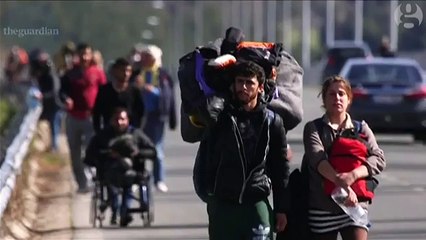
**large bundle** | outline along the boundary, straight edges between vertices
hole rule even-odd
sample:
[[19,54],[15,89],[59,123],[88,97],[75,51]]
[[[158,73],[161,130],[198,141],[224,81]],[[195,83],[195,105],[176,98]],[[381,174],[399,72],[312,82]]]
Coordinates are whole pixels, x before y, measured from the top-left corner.
[[265,84],[265,93],[262,99],[267,102],[269,107],[282,116],[287,130],[294,128],[302,119],[302,82],[303,70],[290,54],[284,52],[282,43],[256,42],[243,41],[244,36],[241,30],[232,27],[227,30],[224,41],[220,39],[208,45],[200,47],[182,57],[179,61],[179,68],[178,75],[181,92],[182,105],[181,114],[181,134],[184,141],[191,142],[196,142],[201,139],[203,132],[203,127],[216,120],[219,112],[222,110],[224,101],[230,94],[229,89],[232,79],[230,75],[230,66],[237,61],[253,61],[262,66],[267,77]]
[[200,105],[204,104],[205,98],[214,94],[215,92],[212,88],[208,86],[205,80],[204,75],[204,67],[207,60],[217,58],[219,55],[219,50],[213,45],[203,47],[197,47],[194,51],[189,53],[182,57],[179,61],[179,66],[178,75],[181,92],[182,107],[185,113],[190,114],[196,114]]
[[139,151],[139,149],[135,140],[134,136],[130,133],[127,133],[117,137],[110,141],[109,149],[117,153],[122,157],[124,157],[131,158],[134,153]]

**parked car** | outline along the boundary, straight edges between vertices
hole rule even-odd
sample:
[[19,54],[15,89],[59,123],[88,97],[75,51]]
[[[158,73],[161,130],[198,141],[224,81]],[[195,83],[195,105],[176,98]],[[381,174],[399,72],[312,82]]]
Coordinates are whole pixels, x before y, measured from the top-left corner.
[[374,58],[370,59],[358,58],[353,59],[349,59],[341,70],[340,75],[346,78],[350,81],[353,92],[353,101],[349,111],[354,119],[365,120],[375,132],[390,133],[408,133],[413,134],[415,139],[426,142],[426,80],[424,72],[419,63],[412,59],[396,58]]
[[353,58],[358,58],[362,57],[365,58],[369,58],[373,56],[370,48],[366,43],[362,42],[349,41],[345,40],[335,41],[335,42],[332,46],[328,48],[327,53],[327,62],[323,70],[322,77],[321,81],[324,81],[329,76],[338,74],[348,59]]

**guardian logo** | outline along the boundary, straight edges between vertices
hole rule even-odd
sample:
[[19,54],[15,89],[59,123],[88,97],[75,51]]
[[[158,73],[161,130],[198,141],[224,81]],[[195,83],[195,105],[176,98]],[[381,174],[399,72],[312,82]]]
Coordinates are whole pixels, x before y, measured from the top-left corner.
[[418,4],[405,3],[401,3],[394,11],[394,19],[395,23],[399,26],[402,22],[403,27],[407,29],[411,29],[415,27],[416,26],[420,26],[423,20],[423,13],[421,9]]

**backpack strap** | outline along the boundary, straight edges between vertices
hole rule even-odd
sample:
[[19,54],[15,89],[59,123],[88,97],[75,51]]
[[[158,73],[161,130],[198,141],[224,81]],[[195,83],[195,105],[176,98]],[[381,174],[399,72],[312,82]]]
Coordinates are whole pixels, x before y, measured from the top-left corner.
[[[318,118],[313,121],[313,122],[317,130],[320,140],[324,147],[325,150],[326,148],[326,146],[324,144],[325,140],[324,142],[324,125],[322,119],[323,118]],[[325,152],[328,152],[328,148],[327,151]]]
[[[313,121],[313,122],[316,128],[320,139],[322,144],[323,144],[324,148],[326,151],[328,153],[331,146],[326,147],[324,143],[325,143],[324,138],[325,140],[324,131],[324,124],[322,120],[322,118],[318,118]],[[362,125],[361,121],[353,120],[352,121],[352,122],[354,126],[355,133],[358,135],[361,133],[362,129]]]
[[268,135],[268,140],[269,138],[268,143],[271,139],[271,131],[274,131],[270,129],[272,128],[271,127],[274,122],[275,122],[276,118],[276,113],[274,111],[267,109],[267,113],[268,129],[267,127]]
[[361,121],[353,120],[352,119],[353,126],[354,124],[354,129],[356,133],[361,133],[362,129],[362,125]]
[[132,134],[134,133],[132,132],[134,132],[136,128],[132,125],[129,125],[126,131],[127,133]]
[[269,109],[267,109],[268,126],[272,125],[270,124],[274,122],[276,117],[276,113],[273,111]]
[[372,151],[373,152],[371,147],[368,147],[368,144],[366,139],[360,136],[360,135],[362,132],[362,121],[352,120],[354,126],[354,130],[358,139],[359,140],[366,145],[368,150],[368,154],[369,156],[372,155]]

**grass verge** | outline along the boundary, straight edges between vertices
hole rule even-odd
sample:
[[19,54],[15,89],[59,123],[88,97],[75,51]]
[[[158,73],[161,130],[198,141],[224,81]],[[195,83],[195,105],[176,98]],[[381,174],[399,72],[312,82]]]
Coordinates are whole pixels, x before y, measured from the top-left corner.
[[5,131],[14,115],[16,114],[17,110],[16,108],[11,105],[8,101],[4,99],[0,99],[0,135],[3,135],[4,131]]

